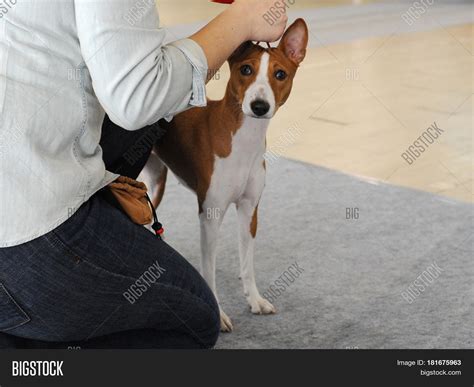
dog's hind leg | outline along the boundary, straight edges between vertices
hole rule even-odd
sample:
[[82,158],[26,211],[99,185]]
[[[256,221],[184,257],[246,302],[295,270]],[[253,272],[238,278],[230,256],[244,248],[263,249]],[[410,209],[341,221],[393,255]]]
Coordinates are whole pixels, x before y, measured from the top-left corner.
[[147,185],[152,202],[153,206],[157,209],[161,202],[164,195],[167,178],[168,169],[164,163],[161,160],[156,153],[152,152],[148,161],[144,169],[137,180],[142,181]]
[[[217,246],[219,230],[223,220],[225,213],[227,209],[225,205],[215,200],[210,200],[207,198],[201,206],[201,210],[199,216],[201,228],[201,250],[202,254],[201,267],[201,271],[204,278],[218,300],[216,284],[216,266]],[[221,332],[231,332],[233,328],[231,320],[220,307],[221,321]]]

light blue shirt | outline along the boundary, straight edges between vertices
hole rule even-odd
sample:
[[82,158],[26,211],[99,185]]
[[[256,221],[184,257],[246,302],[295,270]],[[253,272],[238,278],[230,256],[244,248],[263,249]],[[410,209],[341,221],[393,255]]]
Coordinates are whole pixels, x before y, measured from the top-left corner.
[[159,28],[159,17],[154,0],[1,0],[0,8],[0,247],[16,246],[44,235],[64,222],[91,196],[117,177],[105,170],[99,143],[105,111],[115,123],[128,130],[135,130],[172,116],[192,106],[206,105],[205,86],[207,63],[203,50],[196,42],[186,39],[164,46],[165,30]]

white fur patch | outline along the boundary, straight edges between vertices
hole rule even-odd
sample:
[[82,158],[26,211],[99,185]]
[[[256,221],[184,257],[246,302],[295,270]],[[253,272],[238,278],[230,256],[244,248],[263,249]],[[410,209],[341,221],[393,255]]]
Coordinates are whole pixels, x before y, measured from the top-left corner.
[[[257,171],[263,168],[262,164],[266,146],[265,141],[267,131],[270,121],[265,119],[257,119],[245,116],[242,126],[233,137],[232,142],[232,149],[230,155],[225,158],[216,157],[213,174],[206,198],[205,206],[211,202],[215,205],[222,206],[226,209],[229,204],[237,202],[248,187],[249,178],[255,176]],[[259,197],[260,192],[256,192],[254,196]]]
[[270,58],[270,54],[264,52],[262,55],[258,72],[257,77],[254,83],[250,85],[245,94],[242,108],[245,115],[250,116],[254,116],[251,107],[252,102],[259,100],[263,100],[270,104],[270,111],[262,118],[272,118],[276,111],[276,103],[275,96],[268,77]]
[[[266,145],[265,140],[267,130],[270,120],[245,117],[242,126],[233,137],[231,154],[225,158],[216,157],[212,179],[203,206],[203,211],[200,216],[201,228],[202,274],[216,295],[216,282],[215,278],[218,234],[221,223],[230,204],[235,203],[238,207],[241,273],[244,288],[253,313],[273,313],[274,309],[269,303],[262,299],[256,285],[253,260],[254,256],[254,239],[251,235],[250,226],[255,209],[258,204],[265,185],[265,170],[263,164]],[[226,331],[230,329],[224,317],[222,323],[222,329]]]

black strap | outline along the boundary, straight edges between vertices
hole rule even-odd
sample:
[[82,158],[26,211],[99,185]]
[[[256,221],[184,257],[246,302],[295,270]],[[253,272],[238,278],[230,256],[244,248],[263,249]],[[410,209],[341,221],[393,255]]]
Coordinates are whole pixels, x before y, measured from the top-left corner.
[[128,131],[113,123],[107,115],[103,123],[100,144],[103,151],[103,159],[107,170],[116,174],[134,179],[138,179],[137,178],[145,166],[149,158],[155,143],[162,137],[165,132],[164,126],[158,122],[152,125],[136,131]]
[[[159,141],[166,132],[164,121],[158,122],[152,125],[136,131],[128,131],[113,123],[106,114],[103,124],[100,143],[103,153],[103,158],[107,171],[133,179],[137,179],[147,162],[155,144]],[[162,224],[158,220],[157,215],[154,207],[148,195],[147,197],[153,212],[154,222],[152,227],[156,234],[160,238],[164,231]],[[113,206],[123,211],[119,203],[107,187],[101,191],[106,201]]]

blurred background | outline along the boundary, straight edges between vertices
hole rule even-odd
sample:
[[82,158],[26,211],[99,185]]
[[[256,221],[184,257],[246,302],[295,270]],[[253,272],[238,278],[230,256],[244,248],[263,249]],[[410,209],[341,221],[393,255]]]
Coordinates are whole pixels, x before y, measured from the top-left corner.
[[[359,176],[375,182],[382,181],[430,192],[468,202],[473,202],[473,1],[444,0],[402,1],[297,0],[288,2],[290,19],[304,17],[310,26],[311,38],[307,57],[298,74],[291,97],[272,122],[268,138],[269,149],[280,156],[298,160]],[[206,0],[158,0],[162,25],[169,28],[169,41],[189,35],[226,7]],[[427,128],[435,124],[444,131],[441,136],[410,164],[401,156]],[[209,98],[216,99],[222,98],[228,77],[228,70],[226,65],[208,87]]]

